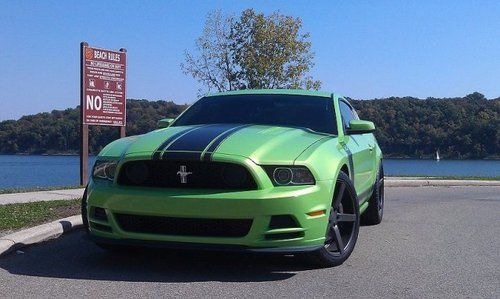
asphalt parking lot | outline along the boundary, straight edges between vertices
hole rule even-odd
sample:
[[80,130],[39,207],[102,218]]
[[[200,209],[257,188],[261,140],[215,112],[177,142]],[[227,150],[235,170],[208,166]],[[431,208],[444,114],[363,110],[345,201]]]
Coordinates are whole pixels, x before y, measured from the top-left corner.
[[313,269],[293,257],[200,252],[138,251],[120,254],[111,254],[82,239],[83,232],[78,231],[48,242],[24,249],[24,253],[12,253],[0,259],[0,297],[55,297],[82,296],[171,297],[341,297],[365,298],[370,297],[500,297],[500,187],[394,187],[386,189],[386,209],[383,224],[376,226],[362,227],[354,253],[342,266],[325,269]]

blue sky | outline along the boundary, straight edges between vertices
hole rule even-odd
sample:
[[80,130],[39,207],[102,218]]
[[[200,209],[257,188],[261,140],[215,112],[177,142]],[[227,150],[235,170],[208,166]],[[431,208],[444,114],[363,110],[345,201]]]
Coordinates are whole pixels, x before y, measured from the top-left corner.
[[323,90],[340,92],[351,97],[367,99],[391,96],[444,97],[462,96],[477,90],[489,98],[500,97],[500,1],[257,1],[89,1],[3,1],[0,13],[0,120],[18,118],[23,115],[77,106],[79,99],[79,42],[85,41],[94,46],[117,49],[124,46],[128,51],[127,98],[136,98],[173,100],[178,103],[189,103],[195,100],[200,84],[180,71],[184,50],[193,48],[195,39],[201,34],[206,14],[215,9],[237,14],[246,7],[267,13],[278,10],[282,13],[302,18],[304,31],[310,32],[316,64],[311,74],[323,82]]

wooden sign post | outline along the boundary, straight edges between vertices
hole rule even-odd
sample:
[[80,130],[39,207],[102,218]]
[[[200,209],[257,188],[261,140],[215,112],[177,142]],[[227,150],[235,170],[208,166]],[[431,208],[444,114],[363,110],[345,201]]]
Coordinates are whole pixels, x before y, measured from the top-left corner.
[[119,130],[120,138],[125,137],[126,119],[126,49],[122,48],[118,51],[90,47],[85,41],[80,44],[80,65],[80,133],[81,137],[80,150],[80,185],[86,185],[88,181],[89,125],[118,126]]

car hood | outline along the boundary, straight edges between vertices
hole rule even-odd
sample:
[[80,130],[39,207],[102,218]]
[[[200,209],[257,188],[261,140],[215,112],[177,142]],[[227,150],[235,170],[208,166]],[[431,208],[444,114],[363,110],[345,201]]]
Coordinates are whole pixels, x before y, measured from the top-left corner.
[[[130,138],[126,141],[127,145],[122,147],[121,156],[138,156],[151,155],[151,159],[167,159],[172,158],[176,159],[201,160],[209,161],[218,155],[234,155],[248,158],[259,164],[290,164],[306,149],[314,143],[331,135],[317,133],[307,129],[298,128],[256,125],[246,125],[214,124],[216,125],[186,126],[171,127],[154,131],[143,135]],[[102,155],[113,152],[112,148],[105,148]]]

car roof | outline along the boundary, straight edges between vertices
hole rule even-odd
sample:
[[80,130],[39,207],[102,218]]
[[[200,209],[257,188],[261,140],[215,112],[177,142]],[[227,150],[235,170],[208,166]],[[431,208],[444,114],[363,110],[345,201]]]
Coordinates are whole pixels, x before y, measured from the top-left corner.
[[297,95],[317,97],[324,97],[331,98],[333,93],[328,92],[307,90],[291,89],[247,89],[243,90],[236,90],[216,93],[210,94],[206,97],[219,96],[244,95],[267,95],[265,94],[274,95]]

